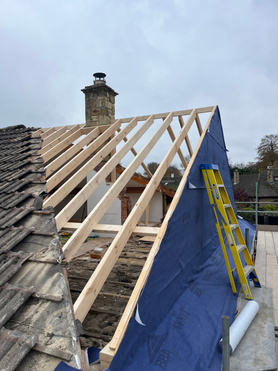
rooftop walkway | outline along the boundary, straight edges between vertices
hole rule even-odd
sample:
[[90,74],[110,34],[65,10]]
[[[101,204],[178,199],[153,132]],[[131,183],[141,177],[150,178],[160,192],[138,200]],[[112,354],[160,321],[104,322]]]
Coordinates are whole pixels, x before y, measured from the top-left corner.
[[[255,263],[256,270],[260,280],[262,287],[261,289],[255,288],[251,282],[251,291],[254,299],[259,305],[260,309],[235,351],[232,355],[230,361],[231,370],[236,371],[248,371],[277,370],[278,348],[278,338],[274,336],[274,330],[278,325],[278,290],[277,286],[278,278],[278,268],[277,264],[278,250],[278,226],[259,226],[257,242],[257,253]],[[241,290],[239,296],[237,306],[238,314],[245,307],[246,301]]]
[[261,283],[264,286],[272,288],[273,292],[274,319],[275,327],[278,327],[278,231],[269,231],[259,230],[258,235],[256,261],[255,263],[257,272]]
[[277,364],[278,362],[278,226],[266,226],[274,230],[259,230],[258,233],[257,248],[256,263],[255,263],[257,272],[260,279],[261,284],[267,287],[272,288],[274,316],[275,335],[276,353]]

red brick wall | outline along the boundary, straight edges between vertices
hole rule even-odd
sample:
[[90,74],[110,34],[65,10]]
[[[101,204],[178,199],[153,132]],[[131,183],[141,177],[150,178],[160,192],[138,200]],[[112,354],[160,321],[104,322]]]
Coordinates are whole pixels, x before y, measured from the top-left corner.
[[131,199],[129,196],[123,195],[120,194],[118,198],[121,200],[121,218],[122,224],[124,223],[128,216],[132,208]]

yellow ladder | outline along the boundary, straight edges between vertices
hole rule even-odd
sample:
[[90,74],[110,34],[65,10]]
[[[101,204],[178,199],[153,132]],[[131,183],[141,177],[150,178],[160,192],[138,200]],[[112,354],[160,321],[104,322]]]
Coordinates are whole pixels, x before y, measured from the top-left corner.
[[[231,285],[233,293],[237,292],[224,241],[222,233],[222,229],[224,229],[225,233],[240,281],[244,293],[245,299],[252,299],[249,283],[249,277],[252,279],[256,287],[261,287],[252,259],[250,255],[236,217],[221,176],[217,165],[211,164],[203,164],[199,167],[202,171],[208,194],[210,203],[213,208],[215,218],[215,222],[219,238]],[[242,262],[239,253],[241,252],[246,264],[243,268]]]

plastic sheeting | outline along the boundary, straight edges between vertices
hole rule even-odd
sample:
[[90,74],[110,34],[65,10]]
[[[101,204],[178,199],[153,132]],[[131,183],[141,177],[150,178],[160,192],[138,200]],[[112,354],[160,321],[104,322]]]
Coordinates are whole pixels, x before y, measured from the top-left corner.
[[[234,206],[232,187],[219,111],[217,108],[188,177],[187,183],[180,200],[170,220],[159,251],[156,257],[148,280],[139,300],[137,310],[137,317],[131,318],[127,331],[119,349],[109,369],[113,371],[126,370],[139,371],[146,370],[185,370],[190,371],[213,370],[221,370],[221,355],[217,349],[217,344],[221,337],[222,326],[221,317],[226,314],[233,321],[236,307],[237,295],[233,295],[216,229],[214,216],[209,201],[202,174],[199,168],[201,163],[213,163],[218,165],[229,196]],[[240,287],[239,279],[235,276],[236,286]],[[234,263],[230,260],[232,268]]]

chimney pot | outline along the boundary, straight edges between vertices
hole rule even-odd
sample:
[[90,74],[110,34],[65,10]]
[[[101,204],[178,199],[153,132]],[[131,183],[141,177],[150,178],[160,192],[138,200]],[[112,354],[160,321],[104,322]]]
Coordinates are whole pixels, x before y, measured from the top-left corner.
[[106,84],[106,79],[105,81],[106,74],[101,72],[96,72],[98,73],[94,73],[93,76],[95,77],[94,84],[95,85]]

